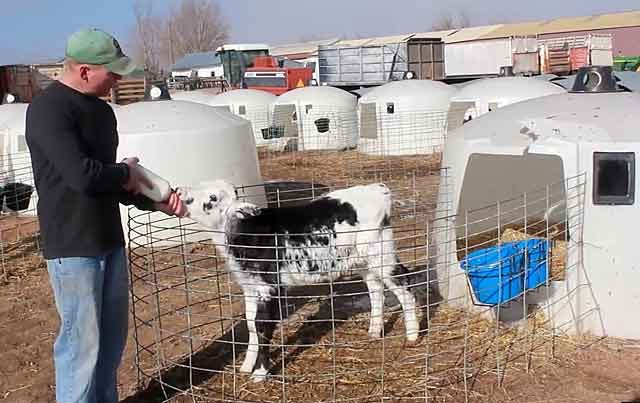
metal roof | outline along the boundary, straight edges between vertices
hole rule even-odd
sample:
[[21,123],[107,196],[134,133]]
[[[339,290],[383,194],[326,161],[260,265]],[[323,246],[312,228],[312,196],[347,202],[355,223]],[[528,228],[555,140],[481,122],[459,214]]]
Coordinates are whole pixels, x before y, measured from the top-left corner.
[[193,53],[185,55],[184,57],[180,59],[172,66],[171,70],[185,70],[197,67],[211,66],[220,65],[221,63],[219,56],[217,56],[215,52],[200,52],[198,53]]
[[435,39],[439,38],[443,39],[454,33],[458,31],[460,29],[451,29],[449,30],[442,30],[438,31],[424,32],[414,33],[411,37],[411,39],[429,39],[433,38]]
[[339,41],[339,38],[331,38],[329,39],[318,40],[305,42],[286,44],[276,45],[270,50],[271,55],[278,56],[282,56],[294,54],[312,53],[313,54],[317,53],[319,45],[330,45],[335,43]]
[[216,52],[227,50],[247,51],[250,50],[266,50],[270,49],[267,44],[257,43],[242,43],[240,44],[225,44],[217,48]]
[[443,38],[445,43],[453,43],[470,41],[480,39],[486,34],[495,30],[503,26],[501,25],[485,25],[487,26],[482,26],[463,28],[458,30],[447,37]]
[[347,39],[338,41],[332,45],[339,46],[377,46],[381,45],[397,43],[402,42],[410,38],[413,34],[402,34],[404,35],[399,35],[379,37],[368,38],[354,39]]
[[640,11],[628,11],[624,12],[598,15],[560,18],[543,21],[534,21],[501,25],[500,27],[486,34],[482,37],[477,39],[489,39],[513,36],[543,34],[606,29],[612,28],[640,26]]

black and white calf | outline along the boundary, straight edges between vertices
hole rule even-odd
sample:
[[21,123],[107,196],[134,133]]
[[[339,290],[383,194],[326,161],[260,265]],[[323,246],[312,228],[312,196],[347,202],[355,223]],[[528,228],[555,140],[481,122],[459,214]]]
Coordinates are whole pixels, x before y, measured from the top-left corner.
[[280,287],[305,285],[332,281],[345,274],[359,273],[365,281],[369,291],[371,310],[369,336],[380,337],[383,329],[384,286],[388,286],[402,305],[408,341],[415,341],[419,333],[415,297],[408,289],[406,279],[397,275],[406,273],[406,269],[398,263],[392,231],[389,227],[391,204],[391,191],[383,184],[357,186],[331,192],[303,206],[274,208],[259,208],[252,204],[238,200],[233,184],[223,181],[215,181],[196,188],[179,188],[178,193],[187,207],[189,218],[216,231],[213,236],[215,244],[227,260],[228,268],[243,291],[249,336],[248,350],[240,371],[252,374],[255,381],[263,379],[267,373],[269,365],[269,349],[263,345],[269,344],[279,313],[277,296]]

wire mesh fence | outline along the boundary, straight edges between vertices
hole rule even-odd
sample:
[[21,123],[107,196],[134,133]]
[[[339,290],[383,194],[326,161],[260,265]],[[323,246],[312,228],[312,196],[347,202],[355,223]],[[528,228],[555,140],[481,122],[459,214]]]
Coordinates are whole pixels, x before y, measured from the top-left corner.
[[8,281],[12,278],[43,266],[42,260],[40,256],[40,248],[39,225],[36,212],[37,200],[29,152],[2,155],[3,168],[0,172],[0,281]]
[[[174,223],[164,220],[150,222],[139,213],[129,215],[133,310],[140,380],[153,379],[167,399],[184,393],[200,401],[320,402],[383,401],[468,401],[480,396],[488,385],[500,384],[510,372],[531,370],[583,341],[567,335],[578,320],[559,309],[580,290],[589,290],[589,282],[579,275],[584,174],[483,208],[456,213],[438,208],[437,195],[447,177],[447,169],[409,169],[381,164],[357,171],[345,162],[343,170],[352,176],[336,177],[337,171],[331,173],[291,170],[287,179],[256,185],[264,190],[269,207],[301,205],[332,190],[362,183],[386,182],[393,192],[393,208],[389,223],[384,227],[393,237],[379,239],[384,256],[389,254],[408,270],[385,274],[384,265],[371,260],[366,269],[383,273],[380,279],[386,286],[383,299],[371,292],[372,286],[361,278],[362,270],[326,279],[317,284],[293,287],[277,281],[270,299],[273,310],[248,321],[250,299],[245,295],[247,274],[236,272],[237,266],[230,266],[229,239],[238,234],[202,228],[184,219],[175,235],[161,247],[148,240]],[[268,374],[258,382],[242,365],[252,350],[250,328],[274,328],[258,340],[261,349],[268,349]],[[402,287],[407,287],[415,299],[419,323],[419,338],[414,342],[407,332],[407,306],[403,306]],[[273,233],[259,244],[277,250],[285,235]],[[252,186],[238,186],[238,198],[251,202]],[[382,317],[381,335],[370,335],[370,322]],[[273,257],[256,263],[287,266],[274,250]],[[193,233],[206,234],[206,240],[186,243]],[[381,312],[371,307],[382,306]]]
[[[597,303],[586,309],[575,302],[581,295],[591,293],[589,281],[582,273],[581,242],[586,175],[577,175],[480,208],[454,212],[447,168],[440,166],[440,154],[416,156],[374,156],[352,151],[261,152],[261,170],[268,183],[236,187],[239,199],[265,207],[300,206],[329,192],[355,185],[383,182],[392,190],[392,215],[384,227],[392,236],[378,239],[383,256],[393,257],[405,270],[383,273],[384,264],[371,260],[366,270],[381,271],[380,280],[385,286],[380,296],[362,277],[362,269],[299,288],[276,283],[270,316],[256,316],[255,325],[274,329],[259,340],[260,349],[268,349],[268,373],[257,382],[241,368],[251,347],[247,311],[248,300],[237,272],[229,268],[228,236],[233,234],[205,228],[190,221],[129,209],[128,225],[133,329],[140,386],[151,381],[165,400],[184,395],[195,401],[256,402],[472,401],[513,373],[531,370],[586,342],[574,334],[582,320],[597,314]],[[11,167],[1,173],[4,201],[0,224],[0,255],[4,282],[25,271],[43,267],[35,212],[37,196],[31,189],[27,206],[25,192],[9,184],[34,185],[29,158],[27,153],[5,156]],[[413,295],[419,328],[415,342],[407,332],[407,307],[403,305],[403,286]],[[268,248],[277,249],[283,234],[266,234]],[[371,323],[381,319],[380,335],[370,335]],[[279,267],[284,264],[277,254],[266,261]],[[382,229],[365,229],[350,235],[372,234]]]
[[231,112],[251,122],[255,140],[257,147],[266,147],[273,151],[282,150],[284,146],[283,141],[277,136],[277,132],[271,129],[273,118],[272,106],[269,104],[259,104],[245,103],[241,104],[215,105],[215,108]]
[[359,139],[358,150],[366,154],[385,156],[396,155],[430,154],[442,151],[447,130],[447,111],[436,111],[423,108],[395,106],[394,104],[370,103],[360,103],[358,111],[359,117]]
[[284,151],[338,150],[343,150],[357,147],[357,116],[355,108],[351,108],[344,106],[335,106],[322,104],[302,103],[298,102],[289,104],[274,104],[273,109],[273,117],[272,126],[262,134],[274,139],[279,139]]

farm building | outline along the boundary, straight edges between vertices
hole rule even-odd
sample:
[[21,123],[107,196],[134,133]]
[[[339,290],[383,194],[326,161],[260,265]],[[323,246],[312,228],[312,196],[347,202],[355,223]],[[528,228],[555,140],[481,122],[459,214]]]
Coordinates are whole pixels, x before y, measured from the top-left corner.
[[273,124],[271,138],[277,138],[282,137],[286,138],[288,148],[301,151],[318,150],[341,150],[356,147],[358,134],[357,123],[357,101],[355,96],[343,90],[328,86],[298,88],[287,92],[277,97],[273,107]]
[[406,80],[393,82],[378,87],[364,94],[358,102],[359,124],[359,138],[358,150],[364,153],[375,155],[403,155],[432,153],[441,149],[444,142],[447,114],[451,97],[455,93],[456,88],[440,82],[429,80]]
[[198,77],[223,77],[223,69],[221,60],[216,54],[216,52],[199,52],[185,55],[184,57],[175,62],[171,69],[171,77],[190,77],[193,71],[197,72]]
[[[392,79],[405,79],[409,71],[411,77],[445,80],[453,82],[483,77],[494,77],[504,73],[531,75],[546,73],[570,74],[585,65],[612,65],[614,56],[640,56],[640,46],[634,39],[640,31],[640,10],[618,13],[528,22],[469,27],[454,30],[404,34],[395,36],[355,39],[344,39],[329,45],[320,45],[319,50],[320,82],[341,87],[354,87],[366,85],[380,85]],[[470,58],[475,63],[467,63]]]
[[485,113],[490,112],[510,104],[526,100],[566,92],[561,86],[546,81],[523,77],[500,77],[475,80],[461,87],[451,99],[449,124],[451,125],[451,113],[464,113],[463,122],[476,118]]
[[[632,92],[616,91],[594,92],[587,90],[534,99],[507,106],[470,122],[449,134],[442,165],[447,167],[447,178],[441,185],[439,205],[442,211],[433,226],[440,228],[435,235],[439,276],[449,279],[441,286],[444,297],[464,305],[490,305],[499,313],[518,316],[527,311],[527,304],[538,304],[565,332],[640,338],[640,327],[633,321],[624,320],[625,313],[637,309],[634,285],[639,279],[635,266],[638,258],[628,223],[637,219],[639,214],[635,198],[638,188],[635,159],[638,150],[637,132],[640,95]],[[530,266],[515,278],[493,259],[472,269],[474,259],[479,262],[479,253],[495,253],[512,247],[514,239],[528,239],[544,247],[544,253],[538,255],[537,266],[529,271]],[[479,289],[482,275],[494,278],[489,291]]]
[[259,146],[274,144],[274,142],[281,143],[280,139],[270,139],[268,129],[271,125],[271,120],[272,106],[277,97],[274,95],[265,91],[246,89],[237,89],[219,94],[209,100],[208,104],[217,107],[227,108],[227,110],[251,122],[256,143]]

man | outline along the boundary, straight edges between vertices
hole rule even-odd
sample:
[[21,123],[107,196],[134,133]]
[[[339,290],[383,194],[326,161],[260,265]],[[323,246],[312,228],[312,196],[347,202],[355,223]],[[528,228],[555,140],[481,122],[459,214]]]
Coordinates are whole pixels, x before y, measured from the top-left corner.
[[34,99],[27,110],[26,125],[26,139],[30,150],[36,188],[39,196],[38,207],[43,249],[61,323],[58,336],[54,345],[54,358],[56,377],[56,397],[58,403],[117,403],[117,372],[126,342],[128,323],[128,276],[119,208],[119,203],[132,204],[143,210],[158,210],[170,215],[182,216],[185,208],[174,193],[166,203],[155,203],[140,194],[141,184],[148,183],[138,171],[130,168],[138,162],[137,158],[127,158],[121,163],[115,163],[118,140],[115,116],[110,106],[98,97],[105,96],[121,77],[132,72],[135,67],[111,35],[97,29],[85,29],[71,35],[67,43],[63,74],[59,82],[55,82]]

